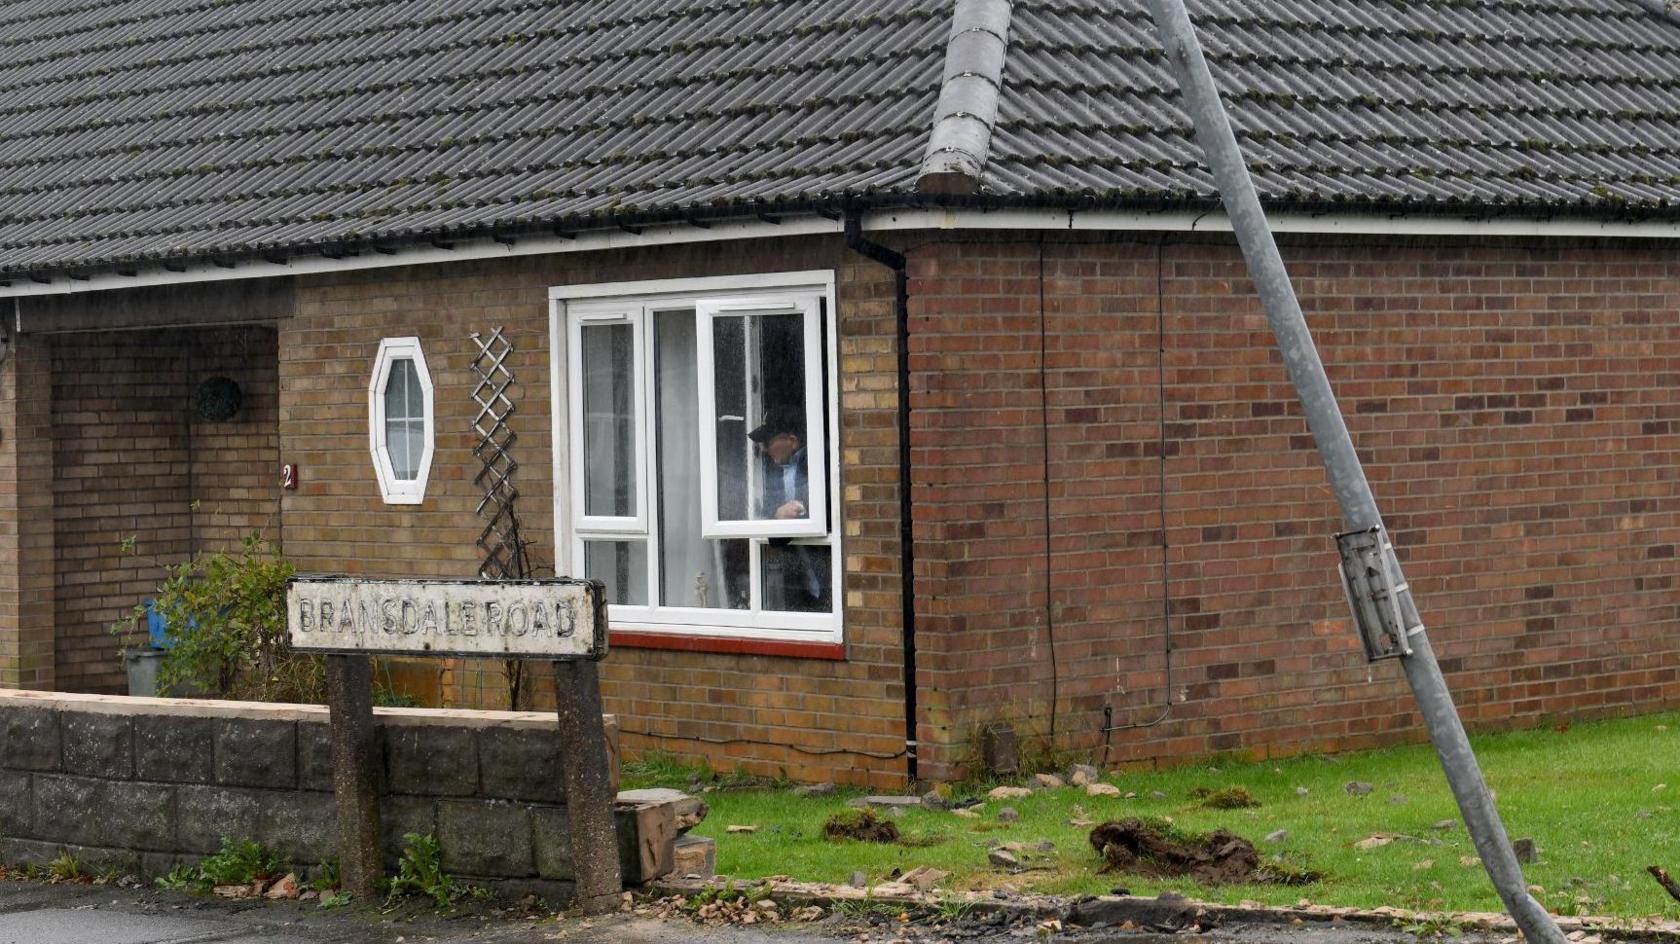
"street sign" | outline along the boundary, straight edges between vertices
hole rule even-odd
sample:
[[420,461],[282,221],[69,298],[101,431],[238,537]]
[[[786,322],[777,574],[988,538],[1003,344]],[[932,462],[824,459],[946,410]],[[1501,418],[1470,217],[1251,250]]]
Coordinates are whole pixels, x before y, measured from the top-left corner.
[[607,654],[605,589],[598,582],[570,579],[480,580],[387,579],[305,576],[291,579],[286,592],[289,641],[294,651],[542,659],[557,661],[598,661]]

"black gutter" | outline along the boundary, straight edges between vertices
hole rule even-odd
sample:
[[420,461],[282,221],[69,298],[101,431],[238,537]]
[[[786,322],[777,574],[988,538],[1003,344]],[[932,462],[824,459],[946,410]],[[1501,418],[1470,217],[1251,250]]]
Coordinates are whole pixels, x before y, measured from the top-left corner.
[[916,661],[915,562],[912,520],[910,416],[910,370],[908,304],[908,282],[905,255],[863,237],[859,213],[851,212],[846,215],[844,227],[847,248],[893,270],[895,274],[898,390],[897,420],[899,439],[899,531],[901,554],[902,642],[905,701],[905,750],[908,780],[914,783],[918,778],[917,701]]

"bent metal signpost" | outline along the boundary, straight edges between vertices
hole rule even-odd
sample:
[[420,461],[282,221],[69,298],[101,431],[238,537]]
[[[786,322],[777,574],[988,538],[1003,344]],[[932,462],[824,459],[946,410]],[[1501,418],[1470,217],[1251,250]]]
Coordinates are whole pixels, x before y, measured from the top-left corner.
[[569,579],[482,580],[374,579],[306,576],[290,580],[287,592],[288,637],[294,651],[327,653],[335,800],[343,882],[361,901],[371,901],[382,869],[379,818],[379,764],[372,716],[371,655],[547,659],[553,663],[558,705],[559,743],[573,850],[578,904],[587,912],[615,911],[622,885],[596,662],[607,656],[605,590],[599,582]]

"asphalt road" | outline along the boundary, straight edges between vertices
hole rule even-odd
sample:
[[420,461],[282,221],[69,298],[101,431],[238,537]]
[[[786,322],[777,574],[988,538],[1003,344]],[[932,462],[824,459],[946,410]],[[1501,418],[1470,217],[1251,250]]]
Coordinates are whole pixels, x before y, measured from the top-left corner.
[[341,944],[477,944],[533,944],[555,942],[570,944],[665,944],[670,941],[721,944],[833,944],[833,936],[782,931],[765,932],[753,928],[705,929],[682,922],[667,922],[624,916],[601,920],[535,920],[501,917],[442,918],[423,911],[412,914],[386,915],[342,909],[323,911],[312,904],[290,902],[268,903],[232,902],[178,893],[138,889],[0,881],[0,944]]
[[[1223,927],[1207,932],[1165,933],[1072,928],[1047,935],[1033,923],[982,918],[956,926],[925,927],[876,918],[875,923],[829,920],[816,924],[743,927],[702,927],[683,921],[669,921],[626,915],[594,920],[539,918],[492,914],[468,917],[442,917],[420,908],[392,915],[349,909],[322,910],[307,902],[239,902],[158,890],[0,881],[0,944],[385,944],[742,944],[831,944],[851,942],[922,944],[1298,944],[1415,944],[1419,939],[1401,930],[1360,924],[1248,924]],[[1468,935],[1454,944],[1506,944],[1508,938]]]

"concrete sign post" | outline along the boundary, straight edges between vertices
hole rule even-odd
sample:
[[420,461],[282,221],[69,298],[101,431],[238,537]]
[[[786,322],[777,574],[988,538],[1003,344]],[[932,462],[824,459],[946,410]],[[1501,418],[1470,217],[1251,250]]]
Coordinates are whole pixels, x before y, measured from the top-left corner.
[[377,742],[373,723],[371,658],[364,656],[330,654],[327,658],[333,784],[342,884],[361,903],[374,901],[378,880],[382,874],[380,811],[381,781]]
[[287,613],[290,644],[295,651],[327,653],[337,827],[344,887],[364,903],[372,900],[382,869],[379,818],[379,768],[371,706],[371,654],[543,659],[553,662],[557,689],[559,742],[576,877],[576,902],[588,914],[616,910],[622,881],[596,663],[607,655],[605,590],[599,582],[565,579],[485,580],[465,581],[298,576],[287,585]]

